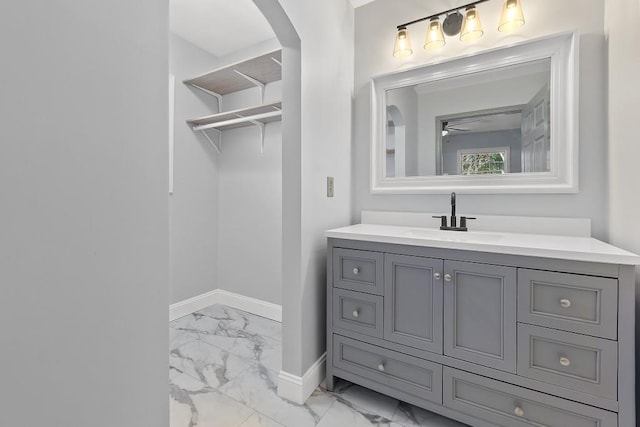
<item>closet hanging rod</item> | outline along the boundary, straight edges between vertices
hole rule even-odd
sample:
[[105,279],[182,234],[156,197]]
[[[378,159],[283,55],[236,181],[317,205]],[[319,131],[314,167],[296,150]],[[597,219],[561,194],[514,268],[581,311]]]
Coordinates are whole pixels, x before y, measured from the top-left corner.
[[264,119],[281,116],[283,111],[280,110],[264,113],[233,119],[212,123],[195,126],[193,128],[194,131],[203,130],[213,128],[217,128],[235,124],[254,121],[258,121]]

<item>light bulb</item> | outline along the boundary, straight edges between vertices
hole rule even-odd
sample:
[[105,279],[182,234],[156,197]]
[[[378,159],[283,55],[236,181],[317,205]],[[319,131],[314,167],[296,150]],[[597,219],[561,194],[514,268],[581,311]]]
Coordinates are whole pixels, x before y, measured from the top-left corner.
[[425,39],[424,50],[435,50],[440,48],[445,45],[445,41],[442,26],[437,16],[436,18],[431,18],[426,34]]
[[507,32],[516,30],[524,25],[525,21],[520,0],[506,0],[503,5],[501,17],[498,29],[501,32]]
[[393,57],[403,57],[410,56],[413,52],[410,41],[408,31],[405,27],[399,28],[394,47]]
[[483,30],[482,25],[480,20],[480,16],[475,6],[471,6],[466,9],[465,16],[463,20],[463,25],[460,37],[460,40],[464,42],[469,41],[475,40],[479,38],[483,35]]

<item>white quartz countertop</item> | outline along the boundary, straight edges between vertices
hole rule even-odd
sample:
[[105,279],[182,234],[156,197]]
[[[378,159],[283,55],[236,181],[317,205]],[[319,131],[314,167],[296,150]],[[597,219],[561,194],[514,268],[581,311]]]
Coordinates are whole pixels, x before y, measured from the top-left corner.
[[533,234],[472,231],[465,232],[453,231],[442,231],[436,228],[429,228],[371,224],[358,224],[326,231],[326,237],[333,238],[439,248],[476,251],[495,253],[581,261],[633,265],[640,265],[640,256],[621,249],[590,237],[581,237]]

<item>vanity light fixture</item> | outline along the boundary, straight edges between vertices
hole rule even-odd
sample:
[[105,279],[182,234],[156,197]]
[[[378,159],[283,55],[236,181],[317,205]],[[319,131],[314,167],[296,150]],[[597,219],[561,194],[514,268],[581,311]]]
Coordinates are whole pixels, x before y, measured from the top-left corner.
[[481,37],[484,33],[480,19],[480,16],[475,6],[467,7],[460,36],[460,40],[465,42],[475,40]]
[[411,47],[411,43],[409,37],[408,30],[403,25],[398,28],[398,33],[396,39],[393,53],[394,57],[404,57],[412,55],[413,51]]
[[520,0],[506,0],[503,6],[500,23],[497,29],[501,32],[507,32],[515,30],[521,27],[525,24],[524,16]]
[[[446,44],[445,35],[450,37],[459,35],[460,41],[467,42],[480,38],[484,32],[480,19],[480,15],[476,5],[490,0],[477,0],[471,3],[452,9],[422,18],[397,26],[397,34],[393,53],[393,57],[404,57],[409,56],[413,53],[407,27],[420,22],[429,21],[425,36],[424,49],[430,51],[441,48]],[[501,17],[498,28],[499,32],[507,32],[515,30],[523,26],[525,22],[521,4],[523,0],[504,0]],[[444,21],[440,21],[441,16],[445,16]],[[464,11],[464,15],[460,11]]]
[[431,18],[427,31],[425,39],[424,48],[426,50],[435,50],[440,48],[444,46],[445,44],[443,29],[438,17],[434,17],[436,18]]

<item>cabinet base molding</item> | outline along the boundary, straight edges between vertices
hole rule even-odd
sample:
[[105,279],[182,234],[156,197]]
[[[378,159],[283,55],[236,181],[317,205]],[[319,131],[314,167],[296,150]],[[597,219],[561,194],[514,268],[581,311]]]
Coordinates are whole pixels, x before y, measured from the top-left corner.
[[297,404],[302,405],[324,379],[326,375],[326,353],[324,353],[305,373],[302,377],[297,376],[284,371],[280,371],[278,379],[278,395]]
[[216,304],[221,304],[280,322],[282,321],[282,306],[250,297],[231,292],[221,289],[217,289],[170,305],[169,310],[169,321],[191,314],[209,306]]

